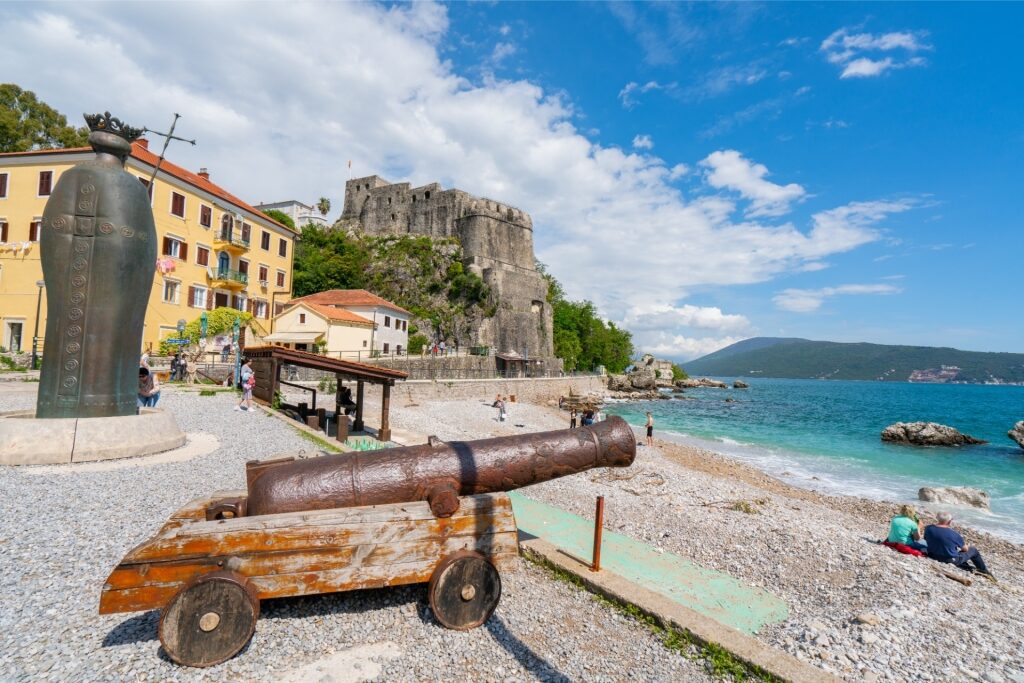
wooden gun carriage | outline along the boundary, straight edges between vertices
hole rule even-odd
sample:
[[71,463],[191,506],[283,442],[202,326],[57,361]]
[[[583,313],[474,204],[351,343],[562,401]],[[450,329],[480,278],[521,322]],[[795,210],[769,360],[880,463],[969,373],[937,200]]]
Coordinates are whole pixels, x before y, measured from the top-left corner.
[[100,614],[162,609],[158,635],[167,654],[177,663],[192,666],[212,666],[235,656],[253,636],[261,600],[427,582],[429,603],[438,622],[449,628],[467,630],[485,623],[497,606],[501,593],[500,571],[514,569],[518,559],[517,529],[507,490],[600,466],[629,466],[636,453],[632,430],[618,417],[592,427],[476,441],[445,443],[432,439],[428,445],[364,453],[345,453],[306,460],[282,459],[248,463],[246,491],[222,491],[193,501],[174,513],[153,537],[130,550],[105,581],[100,599]]

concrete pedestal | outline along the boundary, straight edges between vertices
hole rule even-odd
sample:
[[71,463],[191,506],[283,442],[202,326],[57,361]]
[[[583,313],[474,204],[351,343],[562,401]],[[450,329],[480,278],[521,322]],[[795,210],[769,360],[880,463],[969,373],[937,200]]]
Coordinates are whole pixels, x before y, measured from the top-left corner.
[[0,465],[33,465],[89,462],[154,454],[185,445],[186,438],[171,414],[159,409],[144,408],[139,415],[97,418],[76,418],[36,419],[33,411],[23,411],[0,413]]

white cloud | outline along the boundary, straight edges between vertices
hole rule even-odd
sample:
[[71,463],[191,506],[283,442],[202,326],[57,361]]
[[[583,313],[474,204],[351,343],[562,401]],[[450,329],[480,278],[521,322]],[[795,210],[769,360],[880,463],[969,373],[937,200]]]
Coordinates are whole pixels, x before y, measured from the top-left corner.
[[704,337],[693,337],[662,332],[636,338],[636,348],[642,352],[678,360],[682,362],[703,356],[748,338],[744,336]]
[[[739,318],[682,304],[689,289],[762,282],[876,239],[885,216],[910,207],[898,202],[862,202],[816,213],[808,226],[764,220],[780,208],[806,195],[799,185],[779,186],[766,180],[767,171],[734,152],[722,152],[739,173],[714,176],[722,189],[734,188],[752,203],[746,220],[735,222],[735,202],[718,193],[688,196],[672,184],[689,171],[686,165],[604,144],[577,126],[570,99],[527,80],[506,80],[491,76],[474,83],[443,57],[448,23],[446,7],[428,3],[385,6],[362,3],[263,3],[258,13],[237,3],[198,3],[185,12],[166,3],[137,3],[130,12],[97,12],[94,4],[71,3],[55,6],[0,4],[5,36],[0,48],[5,80],[18,83],[65,113],[108,110],[133,125],[165,129],[174,111],[182,114],[177,133],[198,139],[198,146],[171,145],[167,158],[188,168],[210,167],[213,180],[249,202],[326,198],[341,208],[349,158],[356,176],[373,174],[418,184],[434,181],[521,207],[532,214],[537,255],[563,283],[570,297],[592,299],[605,317],[617,322],[672,311],[667,336],[653,341],[693,351],[741,334]],[[302,50],[285,37],[303,35]],[[660,87],[653,80],[629,92]],[[232,26],[232,41],[224,40],[223,26]],[[81,78],[82,73],[104,74],[101,80]],[[176,44],[173,54],[153,46]]]
[[653,142],[651,136],[646,134],[642,135],[637,134],[632,141],[633,148],[640,150],[648,150],[653,149]]
[[498,64],[509,56],[514,55],[517,51],[517,47],[515,43],[511,42],[498,42],[492,51],[491,60],[494,64]]
[[898,293],[902,290],[892,285],[882,284],[851,284],[817,289],[786,289],[776,294],[773,298],[773,302],[781,309],[793,312],[803,313],[817,311],[827,298],[839,295],[868,294],[885,295]]
[[687,304],[676,306],[668,304],[637,305],[625,319],[628,329],[637,331],[660,330],[683,327],[713,330],[723,333],[749,332],[751,328],[750,322],[744,315],[726,314],[718,307],[704,307]]
[[806,193],[803,187],[795,183],[782,186],[766,180],[769,171],[766,166],[752,162],[744,158],[740,152],[733,150],[716,151],[701,161],[701,165],[708,169],[707,180],[710,185],[716,188],[733,190],[738,192],[745,198],[752,201],[748,216],[778,216],[787,213],[791,203],[804,197]]
[[[822,42],[820,48],[830,63],[836,64],[842,67],[840,78],[864,78],[878,76],[889,70],[900,69],[925,65],[927,60],[913,53],[932,49],[930,45],[923,42],[926,32],[892,32],[883,34],[851,33],[849,29],[844,27],[835,31]],[[883,58],[865,57],[865,53],[890,53],[894,51],[900,51],[896,56],[887,55]]]
[[629,82],[621,89],[618,95],[623,107],[631,110],[639,103],[635,96],[638,94],[644,94],[650,91],[663,89],[665,87],[655,81],[649,81],[642,85],[636,82]]
[[769,72],[758,63],[746,65],[734,65],[717,68],[710,71],[698,82],[692,86],[685,88],[682,94],[687,99],[698,101],[715,97],[725,94],[740,86],[753,85],[765,78]]
[[501,36],[508,36],[511,32],[511,27],[507,24],[502,24],[498,30]]

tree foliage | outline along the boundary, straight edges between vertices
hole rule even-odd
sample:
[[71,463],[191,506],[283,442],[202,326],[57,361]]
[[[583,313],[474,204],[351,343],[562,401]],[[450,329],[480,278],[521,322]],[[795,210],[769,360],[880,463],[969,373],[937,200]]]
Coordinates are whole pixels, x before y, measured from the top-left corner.
[[321,214],[322,216],[326,217],[329,212],[331,208],[331,202],[329,198],[325,197],[320,197],[317,203],[317,209]]
[[672,379],[674,382],[679,380],[688,379],[689,377],[688,373],[677,363],[672,363]]
[[563,359],[565,370],[591,370],[603,365],[609,372],[618,373],[630,365],[634,350],[630,332],[600,318],[593,303],[589,301],[571,301],[566,299],[563,288],[542,264],[538,263],[538,269],[548,282],[547,300],[553,307],[554,347],[555,355]]
[[0,152],[18,152],[42,149],[83,146],[87,145],[88,129],[84,127],[78,128],[68,125],[66,117],[39,99],[33,92],[25,90],[14,84],[0,84]]
[[[219,335],[232,332],[235,319],[239,319],[241,327],[252,329],[255,324],[253,316],[249,313],[226,307],[220,307],[207,312],[207,338],[209,339]],[[187,324],[181,338],[188,338],[191,344],[197,344],[200,338],[201,326],[201,315]],[[173,354],[178,351],[179,346],[175,344],[169,344],[162,341],[160,345],[160,355],[167,355]]]
[[294,230],[296,226],[292,218],[280,210],[274,209],[268,209],[261,211],[266,215],[280,223]]

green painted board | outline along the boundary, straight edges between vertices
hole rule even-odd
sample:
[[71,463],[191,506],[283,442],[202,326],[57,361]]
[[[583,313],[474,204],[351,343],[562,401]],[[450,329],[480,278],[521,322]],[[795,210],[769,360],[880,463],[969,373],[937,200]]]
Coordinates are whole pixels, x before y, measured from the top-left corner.
[[[789,616],[787,603],[762,589],[748,586],[727,574],[702,567],[669,552],[659,552],[649,545],[617,533],[604,530],[600,566],[629,580],[741,632],[752,635],[766,624],[784,621]],[[586,561],[592,556],[593,522],[555,507],[528,498],[516,491],[510,494],[518,528],[523,532],[541,538],[572,555]]]

